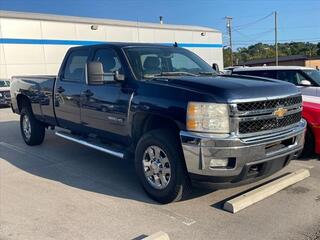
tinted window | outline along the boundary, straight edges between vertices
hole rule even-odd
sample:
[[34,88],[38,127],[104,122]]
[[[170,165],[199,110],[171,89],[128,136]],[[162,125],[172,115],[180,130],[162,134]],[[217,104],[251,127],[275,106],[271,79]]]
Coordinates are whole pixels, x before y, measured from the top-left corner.
[[76,50],[71,53],[68,58],[66,63],[64,75],[64,80],[70,81],[79,82],[83,81],[85,68],[87,62],[89,51],[89,50],[84,49],[82,50]]
[[292,83],[296,85],[299,85],[302,80],[305,80],[305,78],[302,74],[297,71],[283,70],[279,70],[277,74],[277,78],[280,80],[283,80]]
[[302,72],[305,74],[315,82],[318,87],[320,84],[320,71],[316,70],[303,70]]
[[9,87],[10,85],[8,81],[0,80],[0,87]]
[[178,53],[173,53],[172,55],[171,62],[173,67],[175,71],[184,71],[186,70],[192,72],[197,72],[201,71],[201,67],[194,61],[190,58],[182,54]]
[[98,61],[102,63],[103,67],[104,73],[108,73],[118,71],[120,72],[121,70],[121,64],[118,57],[116,53],[113,49],[109,49],[105,48],[107,49],[101,49],[97,50],[94,57],[94,61]]
[[276,78],[276,76],[275,71],[269,70],[261,70],[257,71],[243,71],[235,72],[235,74],[247,75],[252,76],[262,77],[269,78]]
[[138,79],[144,79],[153,78],[158,75],[167,74],[166,76],[174,75],[178,74],[185,75],[197,75],[203,72],[215,73],[213,69],[203,60],[195,54],[185,49],[172,47],[165,48],[159,47],[133,47],[131,48],[125,48],[126,53],[134,72]]

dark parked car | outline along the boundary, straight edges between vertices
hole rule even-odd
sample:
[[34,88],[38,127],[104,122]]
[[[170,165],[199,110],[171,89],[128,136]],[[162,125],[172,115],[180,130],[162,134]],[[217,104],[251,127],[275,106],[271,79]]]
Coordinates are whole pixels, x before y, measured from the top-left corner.
[[186,196],[190,189],[191,179],[213,182],[221,186],[232,186],[258,180],[276,172],[288,164],[294,155],[301,150],[304,141],[305,121],[301,119],[301,95],[294,85],[280,81],[266,79],[262,81],[251,77],[218,76],[210,66],[195,54],[183,48],[157,45],[153,44],[111,43],[103,45],[87,46],[71,48],[67,53],[57,77],[51,76],[29,76],[13,77],[11,89],[13,111],[19,114],[22,137],[28,145],[37,145],[43,142],[45,134],[45,128],[58,126],[66,130],[55,132],[58,136],[110,154],[119,158],[134,159],[136,172],[145,191],[155,200],[164,203],[178,200]]

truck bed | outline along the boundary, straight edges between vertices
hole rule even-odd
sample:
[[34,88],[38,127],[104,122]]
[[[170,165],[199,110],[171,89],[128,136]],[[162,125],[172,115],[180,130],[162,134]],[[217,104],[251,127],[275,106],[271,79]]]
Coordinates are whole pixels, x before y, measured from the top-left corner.
[[26,96],[30,99],[31,105],[33,112],[38,119],[49,124],[56,125],[56,122],[54,110],[54,106],[53,93],[56,76],[54,75],[31,75],[27,76],[13,76],[11,85],[12,107],[14,112],[19,113],[19,109],[17,95],[21,93]]

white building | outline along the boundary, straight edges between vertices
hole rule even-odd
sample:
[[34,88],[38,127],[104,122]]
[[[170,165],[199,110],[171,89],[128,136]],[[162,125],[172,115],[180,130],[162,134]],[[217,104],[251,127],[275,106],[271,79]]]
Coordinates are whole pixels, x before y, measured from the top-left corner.
[[219,31],[209,28],[193,26],[145,23],[93,18],[88,18],[32,13],[5,11],[0,11],[0,78],[7,79],[14,75],[45,74],[56,75],[58,72],[59,67],[68,48],[79,45],[83,45],[112,42],[140,42],[157,43],[169,45],[173,44],[177,42],[179,46],[187,48],[199,55],[210,64],[217,63],[222,70],[223,66],[222,35]]

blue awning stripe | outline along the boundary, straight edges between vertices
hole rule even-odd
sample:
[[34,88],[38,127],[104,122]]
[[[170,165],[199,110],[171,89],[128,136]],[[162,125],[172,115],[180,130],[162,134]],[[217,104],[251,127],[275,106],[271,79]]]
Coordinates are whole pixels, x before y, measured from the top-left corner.
[[[100,44],[107,43],[109,42],[99,41],[75,40],[71,40],[41,39],[28,39],[8,38],[0,38],[0,43],[3,44],[31,44],[38,45],[36,44],[43,45],[87,45]],[[180,47],[201,48],[221,48],[224,46],[221,44],[197,43],[178,43],[179,48]],[[171,46],[175,43],[159,43],[167,46]]]

